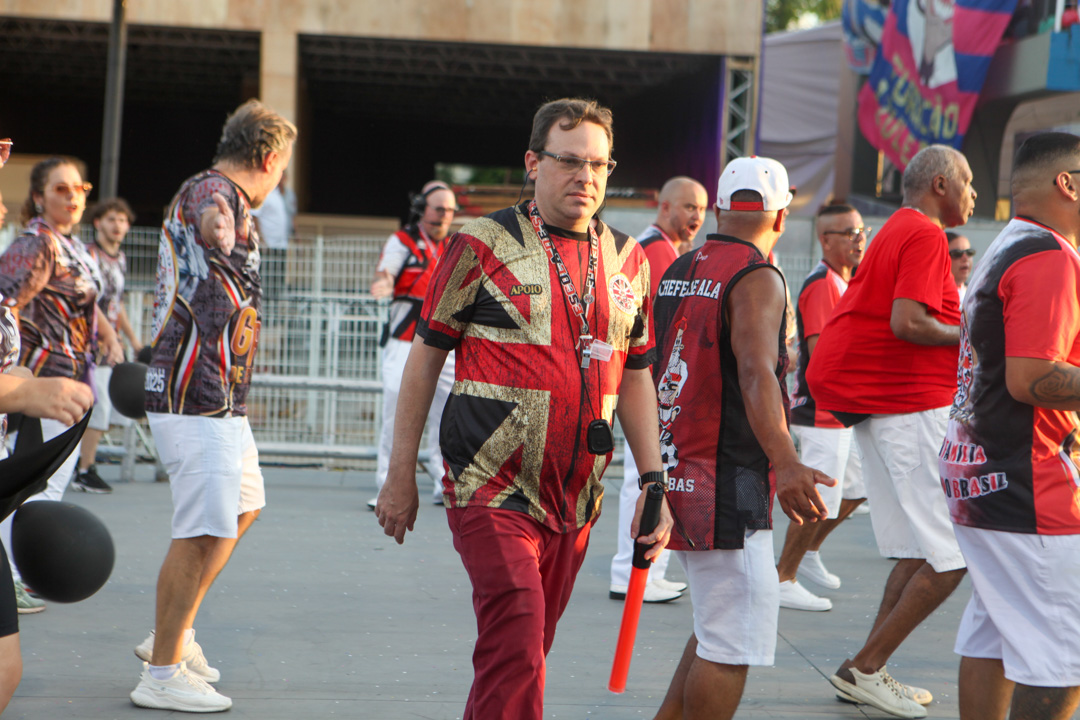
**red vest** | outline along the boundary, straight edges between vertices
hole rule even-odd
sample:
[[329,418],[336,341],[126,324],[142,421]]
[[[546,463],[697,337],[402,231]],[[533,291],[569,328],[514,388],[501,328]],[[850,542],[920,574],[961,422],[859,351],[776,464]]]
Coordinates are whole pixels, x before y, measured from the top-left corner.
[[[710,235],[703,247],[676,260],[660,282],[655,303],[656,330],[660,359],[652,368],[658,391],[662,459],[669,474],[668,499],[694,547],[678,532],[673,533],[669,548],[679,550],[742,549],[746,529],[770,529],[773,486],[770,463],[750,427],[740,387],[730,332],[724,320],[724,309],[731,289],[747,272],[763,267],[774,269],[752,244],[724,235]],[[783,380],[787,364],[785,320],[781,322],[777,339],[779,353],[775,371],[786,413],[788,402]]]
[[411,253],[396,276],[390,313],[389,336],[404,341],[411,341],[430,280],[441,251],[441,244],[433,241],[414,224],[410,224],[395,233],[396,237]]

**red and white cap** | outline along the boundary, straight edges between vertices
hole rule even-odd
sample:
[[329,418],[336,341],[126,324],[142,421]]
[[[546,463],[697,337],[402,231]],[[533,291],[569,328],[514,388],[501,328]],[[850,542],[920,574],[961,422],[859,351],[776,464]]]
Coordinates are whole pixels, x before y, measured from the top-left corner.
[[[716,206],[721,210],[732,211],[775,211],[787,208],[793,198],[786,169],[780,162],[770,158],[755,156],[732,159],[724,169],[718,181]],[[762,198],[762,202],[731,202],[732,194],[742,190],[756,191]]]

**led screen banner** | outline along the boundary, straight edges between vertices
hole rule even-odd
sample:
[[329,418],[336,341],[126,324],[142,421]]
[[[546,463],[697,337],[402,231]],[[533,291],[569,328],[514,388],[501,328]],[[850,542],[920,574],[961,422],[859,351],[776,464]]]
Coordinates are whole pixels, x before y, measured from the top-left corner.
[[860,129],[869,142],[884,153],[898,167],[903,169],[918,150],[929,144],[940,143],[960,148],[993,55],[1016,6],[1018,0],[894,0],[887,15],[881,43],[868,80],[860,92],[858,115]]

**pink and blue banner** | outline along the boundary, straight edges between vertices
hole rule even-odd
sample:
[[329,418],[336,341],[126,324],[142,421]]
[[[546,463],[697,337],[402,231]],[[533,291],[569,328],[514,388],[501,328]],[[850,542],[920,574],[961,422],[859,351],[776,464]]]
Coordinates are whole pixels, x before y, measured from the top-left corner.
[[860,93],[858,116],[860,129],[869,142],[884,153],[898,167],[903,169],[917,151],[929,144],[940,143],[960,148],[993,55],[1016,6],[1018,0],[894,0],[888,12],[880,46],[867,82]]

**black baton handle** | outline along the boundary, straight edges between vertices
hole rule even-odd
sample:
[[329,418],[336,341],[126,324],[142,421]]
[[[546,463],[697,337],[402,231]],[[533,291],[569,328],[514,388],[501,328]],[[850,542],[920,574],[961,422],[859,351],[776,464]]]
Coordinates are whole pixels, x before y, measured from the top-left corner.
[[[664,491],[657,482],[652,482],[646,490],[646,499],[639,528],[639,537],[651,534],[655,529],[659,521]],[[635,541],[632,564],[634,568],[649,569],[651,561],[644,558],[646,552],[654,546],[652,544],[646,545]]]

